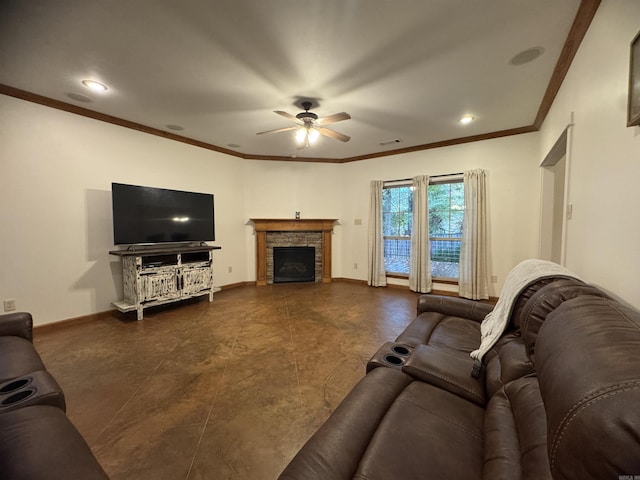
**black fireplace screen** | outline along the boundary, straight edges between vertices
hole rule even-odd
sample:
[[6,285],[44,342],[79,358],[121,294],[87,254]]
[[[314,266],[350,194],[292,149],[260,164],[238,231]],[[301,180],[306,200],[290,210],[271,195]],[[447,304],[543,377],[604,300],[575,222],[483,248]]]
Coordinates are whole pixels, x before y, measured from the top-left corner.
[[315,247],[273,247],[273,260],[274,264],[273,283],[300,282],[315,282]]

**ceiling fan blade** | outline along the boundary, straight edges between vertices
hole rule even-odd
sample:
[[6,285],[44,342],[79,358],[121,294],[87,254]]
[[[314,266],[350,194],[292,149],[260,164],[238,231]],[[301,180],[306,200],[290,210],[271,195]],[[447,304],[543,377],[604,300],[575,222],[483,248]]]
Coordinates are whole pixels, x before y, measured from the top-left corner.
[[341,133],[322,127],[316,127],[317,131],[321,134],[335,139],[344,142],[348,142],[350,139],[350,137]]
[[316,123],[319,125],[324,125],[350,119],[351,117],[348,113],[344,112],[340,112],[342,113],[338,113],[324,117],[319,118]]
[[294,130],[298,128],[300,128],[296,126],[291,126],[293,127],[287,127],[264,131],[256,133],[256,135],[261,135],[265,134],[276,133]]
[[297,123],[299,123],[298,119],[294,116],[286,112],[282,111],[274,111],[274,113],[275,113],[282,116],[287,119],[293,121]]

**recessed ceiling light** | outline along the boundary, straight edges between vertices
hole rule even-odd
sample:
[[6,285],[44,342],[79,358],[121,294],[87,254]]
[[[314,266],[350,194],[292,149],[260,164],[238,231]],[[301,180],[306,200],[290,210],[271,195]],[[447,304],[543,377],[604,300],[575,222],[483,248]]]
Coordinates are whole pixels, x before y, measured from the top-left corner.
[[393,139],[392,139],[379,142],[380,147],[381,146],[385,146],[397,143],[401,143],[402,141],[401,139],[397,138]]
[[177,131],[181,131],[185,128],[181,126],[176,124],[167,124],[166,127],[167,128],[171,130]]
[[72,92],[66,94],[67,96],[68,97],[74,100],[81,102],[85,102],[87,103],[93,101],[89,97],[85,95]]
[[542,47],[537,46],[525,50],[517,54],[509,60],[509,64],[516,66],[522,65],[530,62],[538,58],[544,53],[545,49]]
[[102,92],[107,90],[108,88],[107,86],[99,82],[92,80],[83,80],[82,83],[88,88],[94,91],[98,92]]
[[228,147],[233,148],[238,148],[241,146],[238,144],[234,143],[231,143],[227,144]]
[[473,115],[464,115],[460,120],[459,122],[464,125],[471,123],[475,118]]

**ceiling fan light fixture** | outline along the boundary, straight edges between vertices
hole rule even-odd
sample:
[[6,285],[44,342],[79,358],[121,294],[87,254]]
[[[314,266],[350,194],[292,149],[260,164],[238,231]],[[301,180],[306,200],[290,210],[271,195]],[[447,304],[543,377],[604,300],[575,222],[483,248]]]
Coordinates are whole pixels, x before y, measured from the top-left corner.
[[298,144],[303,145],[308,145],[312,144],[317,141],[321,133],[316,129],[312,127],[308,126],[301,126],[296,132],[295,137]]
[[300,127],[296,132],[295,136],[297,143],[302,144],[305,142],[305,138],[307,137],[307,131],[305,127]]
[[309,141],[309,143],[313,143],[319,138],[320,134],[317,130],[313,128],[309,128],[307,133]]
[[311,106],[311,102],[304,102],[303,106],[306,110],[294,116],[284,111],[276,110],[273,112],[293,122],[297,125],[258,132],[255,134],[260,135],[291,131],[295,131],[295,141],[302,147],[307,147],[316,142],[321,135],[335,139],[342,142],[348,142],[351,137],[324,126],[352,118],[347,112],[342,112],[322,117],[308,110]]

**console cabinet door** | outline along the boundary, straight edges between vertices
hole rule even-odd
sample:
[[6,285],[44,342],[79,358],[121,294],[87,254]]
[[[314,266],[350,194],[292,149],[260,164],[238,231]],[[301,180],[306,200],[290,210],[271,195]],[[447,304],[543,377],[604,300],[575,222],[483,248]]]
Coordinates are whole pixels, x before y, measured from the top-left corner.
[[211,290],[213,283],[213,276],[211,267],[207,265],[205,266],[184,266],[182,269],[182,296],[189,296],[202,292]]
[[161,301],[179,297],[179,294],[176,269],[154,273],[150,273],[141,275],[142,285],[142,302],[149,301]]

